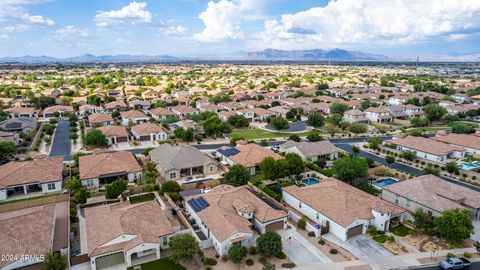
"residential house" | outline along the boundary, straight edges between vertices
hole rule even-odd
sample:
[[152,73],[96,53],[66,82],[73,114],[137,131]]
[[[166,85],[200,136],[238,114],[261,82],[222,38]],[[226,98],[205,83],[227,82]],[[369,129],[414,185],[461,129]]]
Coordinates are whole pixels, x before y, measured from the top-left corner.
[[471,98],[467,95],[466,94],[456,93],[458,94],[454,94],[450,96],[457,101],[457,102],[462,104],[466,103],[470,103],[471,102]]
[[375,226],[377,230],[388,231],[390,227],[397,225],[403,221],[405,210],[391,203],[369,194],[348,184],[334,178],[320,179],[320,183],[301,187],[295,186],[291,186],[283,188],[282,198],[285,203],[313,222],[314,227],[318,228],[319,232],[327,231],[344,241],[352,237],[366,233],[369,226]]
[[128,108],[124,101],[115,101],[111,102],[104,104],[104,110],[109,113],[111,113],[114,111],[126,111]]
[[[419,209],[423,209],[427,213],[435,217],[439,216],[445,211],[453,209],[467,209],[472,212],[472,216],[476,219],[480,219],[480,192],[445,180],[433,175],[423,175],[414,178],[399,182],[383,187],[381,198],[397,205],[409,211],[409,213],[413,213]],[[411,215],[407,215],[407,219],[413,219]]]
[[405,120],[409,118],[409,116],[401,106],[397,106],[395,105],[393,106],[389,106],[381,107],[386,110],[387,110],[389,114],[393,119],[394,120]]
[[0,141],[8,141],[12,142],[17,146],[18,146],[20,141],[20,137],[18,133],[14,132],[1,131],[0,129]]
[[22,211],[21,214],[11,216],[0,221],[0,240],[1,238],[0,252],[4,257],[0,262],[0,269],[4,270],[17,269],[40,269],[45,255],[54,252],[54,236],[56,224],[55,209],[55,205],[47,205],[28,209],[29,211]]
[[157,107],[159,108],[151,109],[149,112],[152,118],[153,118],[157,121],[164,121],[175,116],[175,113],[165,108]]
[[249,170],[251,175],[258,174],[260,170],[259,163],[269,156],[277,160],[284,158],[280,155],[279,155],[268,149],[266,149],[256,144],[252,143],[253,144],[238,145],[234,147],[224,146],[217,150],[214,154],[220,157],[222,162],[230,166],[237,165],[235,164],[241,165]]
[[86,241],[90,263],[89,269],[95,270],[111,267],[118,267],[115,269],[124,269],[140,262],[151,261],[156,260],[161,258],[161,250],[168,247],[169,239],[175,232],[179,230],[178,225],[174,225],[156,200],[136,204],[132,204],[125,202],[84,208]]
[[471,110],[478,110],[480,109],[480,105],[468,104],[461,104],[463,105],[458,105],[447,108],[447,112],[451,114],[454,114],[465,113]]
[[459,134],[452,133],[442,136],[437,136],[433,138],[435,140],[457,146],[465,148],[466,153],[469,153],[473,155],[480,155],[480,137],[472,135],[464,134]]
[[392,122],[392,117],[389,112],[389,111],[384,108],[376,107],[371,107],[365,110],[366,116],[371,122],[376,123],[385,123]]
[[108,144],[110,145],[119,143],[128,142],[129,140],[129,134],[127,130],[124,126],[108,125],[110,126],[101,126],[97,128],[96,129],[100,131],[106,136]]
[[62,174],[63,170],[63,158],[55,157],[56,158],[51,158],[27,161],[20,162],[14,161],[8,163],[4,165],[0,166],[0,201],[5,200],[9,197],[17,195],[38,194],[38,195],[61,191],[63,178]]
[[444,163],[449,159],[456,159],[463,158],[465,153],[465,148],[457,146],[451,145],[428,138],[411,136],[406,136],[408,137],[384,141],[386,143],[395,145],[397,150],[402,152],[409,151],[415,153],[418,158],[421,158],[435,162]]
[[79,173],[82,184],[87,187],[98,187],[109,184],[118,179],[123,179],[128,182],[134,182],[141,179],[143,170],[133,154],[128,151],[119,151],[117,152],[111,152],[82,156],[79,159]]
[[312,142],[297,142],[289,140],[279,146],[280,152],[289,153],[294,153],[299,155],[303,160],[308,162],[325,161],[331,161],[337,159],[340,150],[333,144],[329,140],[324,141]]
[[405,113],[410,117],[421,117],[424,115],[423,108],[421,107],[410,104],[404,104],[406,105],[401,105],[398,107],[402,108]]
[[198,112],[198,110],[189,106],[183,105],[179,105],[171,108],[172,112],[173,112],[180,117],[187,117],[190,115],[199,113]]
[[34,118],[38,116],[33,108],[21,107],[14,107],[12,108],[6,109],[5,112],[9,113],[11,118]]
[[367,119],[366,117],[366,113],[362,111],[353,109],[345,112],[343,116],[343,120],[349,122],[353,122],[368,123],[369,121],[368,117]]
[[273,112],[269,110],[258,107],[259,108],[253,108],[254,115],[255,115],[253,120],[256,121],[265,121],[270,118],[275,116],[276,114]]
[[185,206],[191,221],[192,219],[206,237],[212,241],[212,244],[219,256],[227,255],[229,248],[233,245],[241,245],[246,247],[250,247],[254,245],[254,228],[262,234],[269,231],[274,231],[285,229],[287,225],[287,213],[279,208],[267,203],[263,200],[250,188],[246,186],[234,187],[221,185],[214,188],[207,193],[190,196],[185,197]]
[[54,106],[48,107],[44,109],[43,113],[43,117],[46,118],[50,118],[54,116],[54,114],[58,112],[60,117],[66,116],[66,114],[71,113],[75,112],[74,111],[72,106],[56,105]]
[[122,125],[127,126],[134,124],[138,124],[143,123],[148,121],[148,117],[143,113],[139,111],[133,110],[129,110],[131,111],[125,111],[120,113],[122,120]]
[[238,115],[236,111],[221,111],[218,113],[218,117],[223,121],[226,121],[232,116]]
[[105,126],[110,125],[113,123],[113,119],[111,115],[112,114],[100,113],[96,113],[88,116],[88,122],[90,126]]
[[166,180],[191,180],[195,177],[203,178],[209,175],[218,173],[218,166],[217,162],[198,150],[197,148],[187,145],[179,145],[163,144],[150,151],[150,157],[153,162],[157,164],[157,169]]
[[37,126],[37,119],[33,118],[14,118],[12,119],[8,119],[4,121],[0,122],[0,128],[5,131],[29,133],[36,130]]
[[146,122],[148,123],[144,123],[136,125],[131,127],[131,132],[135,140],[144,141],[150,141],[167,140],[168,138],[169,132],[162,127],[154,123]]
[[86,104],[79,107],[79,115],[83,117],[84,116],[97,113],[101,113],[103,112],[103,108],[95,105]]
[[151,104],[150,101],[142,100],[133,100],[129,102],[129,106],[132,108],[142,110],[149,110],[151,108]]

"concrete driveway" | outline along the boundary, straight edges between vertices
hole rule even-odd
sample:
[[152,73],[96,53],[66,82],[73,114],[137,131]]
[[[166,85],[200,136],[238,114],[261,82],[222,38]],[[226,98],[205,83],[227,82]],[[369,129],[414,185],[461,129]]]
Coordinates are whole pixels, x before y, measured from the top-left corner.
[[[317,263],[328,263],[333,262],[318,249],[314,246],[293,228],[289,229],[283,230],[278,231],[278,232],[282,238],[283,248],[284,251],[291,260],[298,266],[304,266],[311,265]],[[289,236],[291,240],[288,242]]]
[[474,233],[472,234],[470,238],[475,241],[480,241],[480,220],[473,220]]
[[392,254],[381,245],[372,239],[364,235],[360,235],[351,238],[346,241],[347,245],[351,246],[352,250],[356,250],[358,257],[365,258],[377,258],[381,257],[392,256]]

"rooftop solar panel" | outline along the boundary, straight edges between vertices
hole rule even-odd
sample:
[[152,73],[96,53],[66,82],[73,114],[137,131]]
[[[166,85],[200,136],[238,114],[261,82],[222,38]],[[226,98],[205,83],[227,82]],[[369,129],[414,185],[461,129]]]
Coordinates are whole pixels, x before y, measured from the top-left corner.
[[196,199],[197,202],[202,208],[203,209],[207,208],[209,205],[207,201],[202,197],[200,197]]

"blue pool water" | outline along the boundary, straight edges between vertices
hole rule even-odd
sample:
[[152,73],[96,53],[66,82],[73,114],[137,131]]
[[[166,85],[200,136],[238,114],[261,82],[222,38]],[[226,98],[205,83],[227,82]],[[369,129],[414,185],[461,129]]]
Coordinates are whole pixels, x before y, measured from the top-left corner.
[[373,183],[373,185],[377,186],[378,187],[382,187],[393,184],[394,183],[398,181],[392,178],[383,178],[385,179],[378,180]]
[[302,180],[303,183],[307,185],[319,184],[317,183],[319,183],[319,180],[315,178],[309,177],[310,178],[306,178]]
[[474,161],[476,162],[462,162],[459,164],[462,169],[466,170],[470,170],[478,168],[480,168],[480,162],[478,161]]

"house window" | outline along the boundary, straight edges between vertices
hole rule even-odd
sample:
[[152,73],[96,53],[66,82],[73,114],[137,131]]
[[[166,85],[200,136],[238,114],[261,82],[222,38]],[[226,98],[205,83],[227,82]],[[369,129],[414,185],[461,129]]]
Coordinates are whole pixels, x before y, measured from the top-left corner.
[[88,180],[85,182],[87,187],[93,187],[94,185],[94,180]]
[[319,218],[319,213],[317,211],[316,216],[317,221]]
[[209,168],[210,172],[213,172],[213,166],[210,166]]
[[395,203],[399,204],[397,203],[399,203],[399,198],[397,194],[395,198]]
[[163,247],[164,246],[168,245],[168,237],[163,237],[162,240]]
[[406,202],[406,206],[410,206],[410,204],[411,200],[409,199],[407,199]]
[[54,190],[55,188],[55,183],[49,183],[48,186],[48,190]]
[[302,202],[299,201],[299,208],[302,208]]
[[176,177],[176,172],[171,172],[170,175],[170,179],[175,179]]

